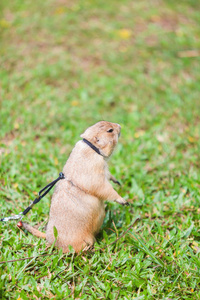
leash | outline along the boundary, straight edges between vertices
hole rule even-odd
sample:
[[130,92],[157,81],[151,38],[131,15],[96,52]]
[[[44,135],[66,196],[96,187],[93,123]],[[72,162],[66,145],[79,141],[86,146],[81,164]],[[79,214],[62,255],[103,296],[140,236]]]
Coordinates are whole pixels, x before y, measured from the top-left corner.
[[32,208],[32,207],[40,201],[53,187],[58,181],[65,178],[64,174],[61,171],[59,174],[59,177],[47,185],[42,189],[40,190],[38,194],[39,196],[32,202],[30,204],[25,210],[17,215],[12,216],[8,217],[7,217],[0,219],[1,222],[6,222],[10,220],[15,220],[19,219],[21,220]]
[[[40,190],[38,194],[39,196],[32,202],[30,204],[25,210],[17,215],[12,216],[8,217],[3,217],[5,218],[0,219],[1,222],[6,222],[10,220],[15,220],[19,219],[22,220],[22,219],[32,208],[32,207],[40,201],[53,187],[58,181],[65,178],[64,174],[61,171],[59,174],[59,177],[50,183],[42,189]],[[102,156],[103,156],[100,152],[100,150],[90,142],[87,139],[83,139],[83,142],[87,144],[90,147],[97,153]]]

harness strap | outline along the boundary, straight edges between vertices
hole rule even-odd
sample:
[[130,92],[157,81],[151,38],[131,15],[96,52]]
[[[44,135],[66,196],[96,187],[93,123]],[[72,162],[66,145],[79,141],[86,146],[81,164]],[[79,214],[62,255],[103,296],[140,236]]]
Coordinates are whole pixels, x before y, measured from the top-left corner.
[[90,142],[86,139],[84,137],[83,142],[84,142],[97,153],[102,156],[103,156],[100,152],[100,150]]

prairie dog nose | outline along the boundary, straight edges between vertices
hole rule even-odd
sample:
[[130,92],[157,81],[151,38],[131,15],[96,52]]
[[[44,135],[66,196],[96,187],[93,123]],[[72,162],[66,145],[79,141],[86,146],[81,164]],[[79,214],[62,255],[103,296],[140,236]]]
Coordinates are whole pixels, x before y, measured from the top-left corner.
[[118,124],[117,123],[118,127],[118,135],[120,138],[121,130],[121,126]]

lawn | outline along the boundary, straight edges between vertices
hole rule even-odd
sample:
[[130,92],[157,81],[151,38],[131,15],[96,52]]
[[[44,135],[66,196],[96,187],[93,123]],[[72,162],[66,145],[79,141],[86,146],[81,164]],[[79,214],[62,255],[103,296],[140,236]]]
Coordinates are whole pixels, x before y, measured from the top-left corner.
[[[58,176],[74,145],[80,138],[80,134],[89,126],[100,120],[106,120],[121,124],[122,132],[118,146],[109,163],[111,173],[122,183],[121,187],[115,186],[117,192],[130,202],[130,207],[123,207],[118,204],[106,203],[106,216],[93,251],[83,252],[78,255],[72,251],[67,255],[54,248],[47,248],[45,241],[24,233],[16,227],[17,221],[0,222],[1,261],[0,268],[0,298],[20,300],[33,299],[157,299],[200,299],[200,130],[200,2],[193,0],[174,1],[170,0],[134,1],[129,0],[41,1],[3,0],[0,4],[0,33],[1,37],[0,56],[0,89],[1,93],[0,126],[0,218],[16,214],[24,210],[36,196],[39,190]],[[49,195],[42,199],[23,219],[43,231],[48,218],[52,190]]]

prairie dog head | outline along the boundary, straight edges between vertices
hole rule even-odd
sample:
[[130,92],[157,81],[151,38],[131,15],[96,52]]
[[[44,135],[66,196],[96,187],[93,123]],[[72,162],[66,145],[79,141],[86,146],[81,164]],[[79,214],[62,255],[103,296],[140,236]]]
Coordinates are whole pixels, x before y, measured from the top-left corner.
[[101,154],[105,157],[109,157],[112,153],[114,149],[117,144],[121,129],[120,125],[116,123],[113,123],[105,121],[101,121],[86,129],[86,130],[81,136],[81,137],[86,139],[99,149]]

